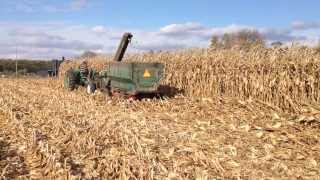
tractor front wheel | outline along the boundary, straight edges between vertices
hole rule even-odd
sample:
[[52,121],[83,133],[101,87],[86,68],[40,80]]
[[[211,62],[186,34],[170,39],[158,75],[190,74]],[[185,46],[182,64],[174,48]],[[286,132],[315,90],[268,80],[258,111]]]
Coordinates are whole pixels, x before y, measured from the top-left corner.
[[94,93],[96,89],[96,85],[94,83],[90,82],[89,82],[87,86],[87,93],[89,94],[93,94]]
[[64,82],[64,86],[67,90],[72,91],[75,89],[76,85],[76,75],[71,68],[70,70],[69,70],[65,73]]

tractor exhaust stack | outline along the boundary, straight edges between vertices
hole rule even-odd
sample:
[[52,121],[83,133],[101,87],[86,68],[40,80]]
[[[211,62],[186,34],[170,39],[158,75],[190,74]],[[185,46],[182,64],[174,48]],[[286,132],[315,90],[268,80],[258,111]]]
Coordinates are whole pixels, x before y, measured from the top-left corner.
[[121,41],[114,58],[114,61],[119,62],[121,62],[128,46],[131,41],[131,40],[133,36],[131,33],[125,33],[123,36]]

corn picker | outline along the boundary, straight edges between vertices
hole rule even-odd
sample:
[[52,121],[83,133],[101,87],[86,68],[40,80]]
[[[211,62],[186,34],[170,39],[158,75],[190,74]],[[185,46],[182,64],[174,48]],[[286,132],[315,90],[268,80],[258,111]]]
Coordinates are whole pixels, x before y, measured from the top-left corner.
[[128,46],[133,36],[129,33],[125,33],[122,39],[114,58],[113,62],[107,63],[106,68],[100,72],[88,68],[86,62],[81,63],[79,69],[70,69],[65,73],[64,80],[64,87],[71,91],[79,86],[83,86],[87,88],[87,93],[94,93],[96,89],[100,89],[101,91],[105,92],[110,95],[120,94],[133,97],[137,95],[146,94],[152,94],[157,93],[159,87],[160,81],[163,77],[164,71],[164,65],[159,63],[126,62],[122,62],[123,57]]

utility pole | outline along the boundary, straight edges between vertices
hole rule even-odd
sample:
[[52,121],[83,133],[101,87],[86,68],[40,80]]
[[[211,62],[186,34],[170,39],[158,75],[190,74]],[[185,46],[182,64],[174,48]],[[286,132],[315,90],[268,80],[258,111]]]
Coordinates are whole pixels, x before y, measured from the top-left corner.
[[17,43],[16,45],[16,59],[15,66],[16,74],[16,78],[18,75],[18,52]]

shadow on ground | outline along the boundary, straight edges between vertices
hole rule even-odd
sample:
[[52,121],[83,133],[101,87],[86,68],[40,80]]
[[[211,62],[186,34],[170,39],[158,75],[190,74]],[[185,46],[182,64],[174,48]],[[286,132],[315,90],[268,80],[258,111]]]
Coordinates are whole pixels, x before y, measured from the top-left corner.
[[160,87],[159,85],[158,91],[157,93],[145,94],[136,95],[138,100],[147,99],[152,99],[156,98],[157,99],[172,98],[179,94],[184,94],[184,90],[174,87],[167,85],[161,85]]

